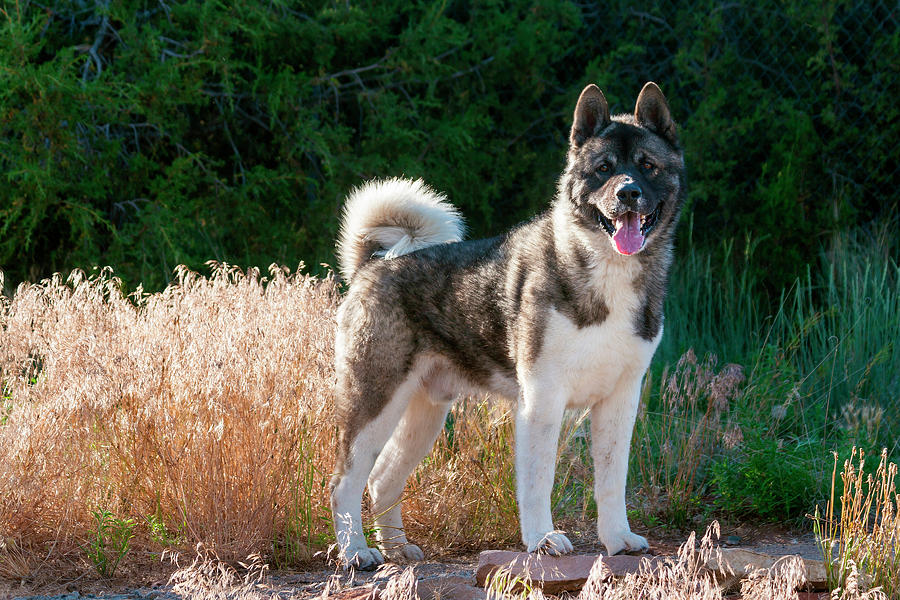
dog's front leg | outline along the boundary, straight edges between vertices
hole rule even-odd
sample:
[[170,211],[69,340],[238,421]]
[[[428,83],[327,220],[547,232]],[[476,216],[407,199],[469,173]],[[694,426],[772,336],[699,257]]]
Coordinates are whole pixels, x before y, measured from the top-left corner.
[[591,411],[591,431],[595,481],[594,485],[598,516],[598,536],[610,555],[625,551],[645,551],[649,547],[646,538],[631,532],[627,517],[625,502],[625,493],[631,437],[639,403],[641,375],[622,381],[613,394],[594,405]]
[[517,496],[522,536],[528,551],[555,555],[570,553],[574,548],[563,532],[554,530],[551,512],[551,496],[554,479],[558,438],[565,405],[565,398],[559,390],[550,390],[548,386],[527,382],[523,385],[516,417],[516,454]]

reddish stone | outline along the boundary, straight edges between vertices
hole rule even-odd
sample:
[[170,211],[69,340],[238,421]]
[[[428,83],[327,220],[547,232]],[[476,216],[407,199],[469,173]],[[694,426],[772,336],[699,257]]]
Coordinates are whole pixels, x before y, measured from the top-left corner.
[[[707,561],[705,567],[715,574],[718,583],[725,591],[733,591],[739,589],[741,580],[754,571],[770,569],[784,560],[786,556],[765,554],[740,548],[724,548],[720,550],[722,566],[720,565],[718,556],[714,556]],[[806,569],[807,589],[817,590],[827,590],[826,579],[826,571],[822,561],[801,558]]]
[[541,588],[544,593],[553,595],[566,591],[578,591],[585,583],[596,560],[602,560],[604,568],[609,577],[620,577],[638,570],[641,560],[645,558],[654,564],[660,559],[646,555],[642,556],[620,555],[608,557],[597,554],[553,556],[507,551],[485,551],[480,554],[476,577],[478,584],[484,587],[489,577],[498,570],[502,569],[519,582],[512,581],[512,589],[522,589],[521,580],[528,585]]

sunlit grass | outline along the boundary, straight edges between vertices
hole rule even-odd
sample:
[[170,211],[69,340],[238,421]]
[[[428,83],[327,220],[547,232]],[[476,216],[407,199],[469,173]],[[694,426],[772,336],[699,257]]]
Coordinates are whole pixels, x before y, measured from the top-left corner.
[[888,461],[885,449],[874,472],[867,472],[865,468],[865,452],[854,448],[840,471],[841,493],[837,496],[838,457],[835,453],[830,496],[823,513],[817,509],[813,519],[818,543],[824,559],[830,587],[845,590],[861,586],[879,588],[891,598],[900,597],[900,500],[895,483],[897,464]]

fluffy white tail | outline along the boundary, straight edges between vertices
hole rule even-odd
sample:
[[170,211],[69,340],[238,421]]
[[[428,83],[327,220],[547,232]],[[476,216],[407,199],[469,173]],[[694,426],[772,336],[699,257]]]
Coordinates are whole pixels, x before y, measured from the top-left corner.
[[369,181],[352,191],[345,202],[337,245],[337,254],[341,274],[348,283],[360,266],[375,255],[390,259],[431,245],[460,241],[464,234],[464,222],[457,209],[447,201],[445,196],[433,190],[420,179],[415,181],[397,178]]

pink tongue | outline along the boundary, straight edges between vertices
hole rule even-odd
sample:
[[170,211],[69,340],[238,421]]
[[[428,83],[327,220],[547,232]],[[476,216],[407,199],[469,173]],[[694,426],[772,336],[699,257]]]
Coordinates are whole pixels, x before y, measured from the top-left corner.
[[640,250],[644,242],[644,237],[640,229],[640,218],[637,213],[629,211],[614,221],[616,231],[613,237],[618,252],[624,255],[630,255]]

